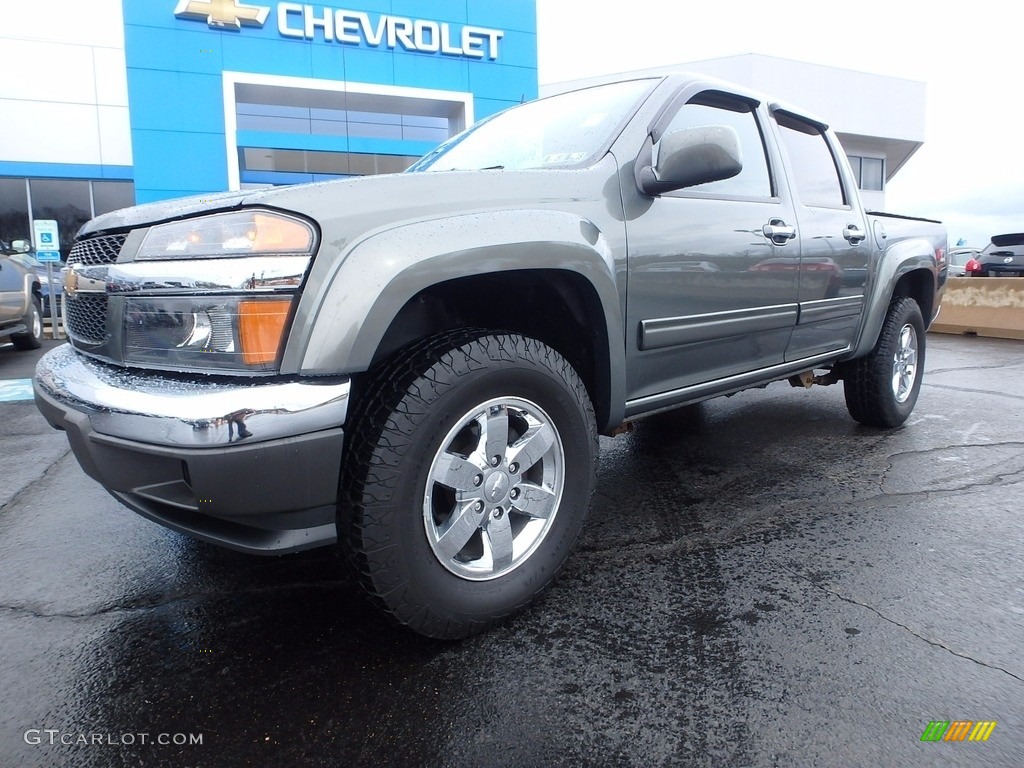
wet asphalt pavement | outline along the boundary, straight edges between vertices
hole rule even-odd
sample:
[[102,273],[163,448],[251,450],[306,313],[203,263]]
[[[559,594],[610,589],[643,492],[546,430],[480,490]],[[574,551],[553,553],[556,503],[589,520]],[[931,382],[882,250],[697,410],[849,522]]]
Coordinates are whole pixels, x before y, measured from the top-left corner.
[[[79,470],[62,434],[49,429],[31,402],[0,402],[0,766],[550,766],[1016,766],[1024,764],[1024,495],[1024,342],[932,335],[922,395],[908,425],[891,433],[859,427],[847,416],[840,386],[797,391],[782,383],[639,423],[633,433],[602,441],[598,490],[580,550],[542,603],[493,632],[459,643],[429,642],[387,623],[369,608],[330,550],[268,559],[221,550],[168,531],[126,510]],[[919,740],[930,720],[998,721],[987,742],[926,743]],[[0,347],[0,380],[29,376],[34,356]]]

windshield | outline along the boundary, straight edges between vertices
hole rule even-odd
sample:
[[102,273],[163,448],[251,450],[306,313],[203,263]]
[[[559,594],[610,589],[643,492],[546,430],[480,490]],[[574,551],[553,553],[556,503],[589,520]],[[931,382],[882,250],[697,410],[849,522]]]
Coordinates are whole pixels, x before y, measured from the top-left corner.
[[523,104],[498,114],[448,141],[410,167],[408,172],[488,169],[533,169],[579,165],[593,157],[612,138],[612,134],[634,110],[640,98],[650,91],[656,80],[645,79],[610,84],[567,93]]

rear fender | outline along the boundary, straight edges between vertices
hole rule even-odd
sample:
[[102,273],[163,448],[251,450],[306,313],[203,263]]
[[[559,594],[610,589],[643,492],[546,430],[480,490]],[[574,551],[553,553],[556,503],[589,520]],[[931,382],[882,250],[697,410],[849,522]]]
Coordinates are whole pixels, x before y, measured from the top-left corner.
[[[938,297],[936,293],[938,269],[933,242],[926,238],[910,238],[893,244],[887,248],[879,261],[860,337],[850,358],[860,357],[871,352],[876,343],[886,316],[890,302],[901,280],[912,273],[920,272],[932,305],[932,316],[938,309]],[[909,294],[923,304],[922,312],[927,314],[927,302],[923,302],[921,297]],[[925,316],[926,327],[933,318]]]

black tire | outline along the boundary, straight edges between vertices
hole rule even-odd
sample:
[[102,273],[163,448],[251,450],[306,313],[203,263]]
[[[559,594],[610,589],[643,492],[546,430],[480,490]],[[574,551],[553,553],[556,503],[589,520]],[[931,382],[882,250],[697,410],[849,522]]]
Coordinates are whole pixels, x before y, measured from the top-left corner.
[[440,639],[462,638],[483,630],[528,606],[548,588],[575,546],[593,494],[598,443],[593,409],[582,380],[562,356],[538,341],[520,336],[481,332],[448,332],[416,343],[369,373],[359,390],[348,429],[339,514],[339,539],[371,599],[399,622],[421,634]]
[[39,349],[42,345],[44,332],[41,306],[39,297],[33,296],[29,310],[23,321],[29,330],[22,334],[12,335],[11,340],[15,348],[21,351]]
[[926,339],[923,317],[919,306],[914,299],[907,297],[894,297],[891,302],[876,345],[869,355],[847,362],[843,368],[845,400],[850,414],[855,420],[868,426],[890,428],[902,425],[912,412],[919,394],[924,368]]

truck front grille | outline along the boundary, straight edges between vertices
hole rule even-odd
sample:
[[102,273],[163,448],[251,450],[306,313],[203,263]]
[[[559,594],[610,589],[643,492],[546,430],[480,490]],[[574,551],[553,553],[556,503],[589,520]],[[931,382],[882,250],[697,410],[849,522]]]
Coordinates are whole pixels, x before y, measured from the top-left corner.
[[65,304],[64,308],[66,328],[73,339],[93,344],[100,344],[106,339],[106,322],[107,300],[106,294],[92,293],[84,293],[65,296]]
[[[72,341],[80,341],[91,344],[101,344],[107,339],[106,325],[107,295],[100,293],[79,293],[65,295],[65,324]],[[109,265],[116,261],[127,238],[126,233],[85,237],[75,242],[69,255],[67,263],[69,267],[76,266],[88,267]]]
[[117,259],[121,249],[127,238],[127,234],[115,234],[88,238],[77,241],[72,248],[67,262],[68,266],[79,264],[86,266],[99,266],[114,263]]

